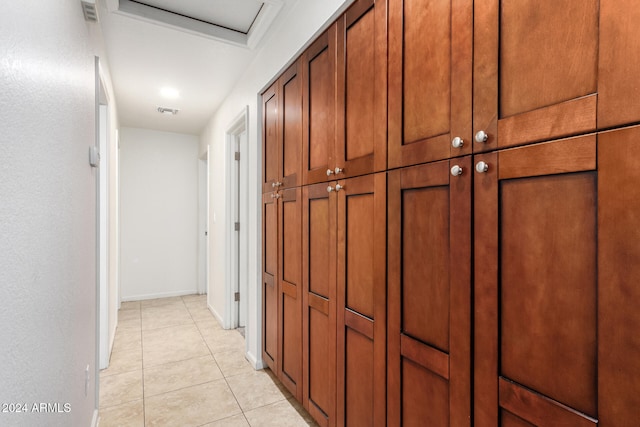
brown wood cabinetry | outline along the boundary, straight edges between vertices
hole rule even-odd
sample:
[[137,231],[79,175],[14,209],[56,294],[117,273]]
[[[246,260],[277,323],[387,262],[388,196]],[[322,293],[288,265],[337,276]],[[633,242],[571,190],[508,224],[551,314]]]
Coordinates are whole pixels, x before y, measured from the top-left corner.
[[474,0],[474,63],[473,124],[475,134],[481,131],[487,135],[486,141],[474,139],[474,153],[589,132],[596,129],[596,103],[598,59],[598,0],[543,1],[525,0],[502,2],[496,0]]
[[302,400],[302,343],[301,238],[301,190],[299,186],[301,177],[302,125],[302,79],[299,62],[295,62],[262,96],[263,110],[263,168],[262,193],[263,216],[263,278],[262,282],[263,304],[263,359],[294,396]]
[[321,426],[596,426],[636,426],[640,415],[640,225],[640,89],[640,52],[639,8],[632,0],[512,0],[358,0],[323,33],[263,95],[263,359]]
[[274,373],[278,372],[277,362],[278,358],[278,286],[278,215],[277,192],[262,194],[262,222],[263,226],[262,233],[262,319],[263,323],[262,338],[263,345],[262,354],[263,359]]
[[305,380],[304,405],[320,425],[385,425],[386,365],[386,232],[386,177],[383,173],[303,187],[303,294],[304,376]]
[[335,167],[333,158],[336,134],[336,96],[337,24],[334,23],[330,28],[311,44],[301,57],[304,76],[303,101],[303,184],[310,184],[330,180],[329,170],[332,174]]
[[262,192],[264,193],[284,188],[295,187],[301,185],[302,149],[302,78],[299,60],[292,64],[269,89],[262,94],[263,113],[263,177]]
[[317,184],[303,188],[303,346],[303,404],[321,426],[335,425],[336,405],[336,306],[337,300],[336,277],[337,225],[336,199],[327,190],[327,184]]
[[[638,244],[626,245],[619,232],[632,239],[638,232],[638,226],[628,221],[629,213],[640,206],[640,198],[625,180],[632,179],[640,159],[640,151],[630,155],[628,145],[640,132],[635,128],[597,135],[593,134],[476,156],[476,161],[486,163],[488,169],[475,177],[475,313],[474,408],[477,425],[547,425],[604,426],[633,425],[638,414],[632,414],[639,402],[635,390],[639,386],[638,339],[632,336],[640,317],[632,308],[639,292],[629,287],[630,282],[637,283],[640,277],[634,262],[640,251]],[[621,199],[627,200],[628,205],[622,206]]]
[[470,379],[471,357],[471,287],[470,283],[472,165],[470,155],[459,159],[443,161],[397,170],[390,172],[388,188],[389,278],[388,384],[389,425],[412,425],[457,426],[470,425],[471,407],[471,384]]
[[[471,0],[450,1],[432,0],[389,0],[389,95],[388,162],[390,168],[412,165],[471,153],[472,59],[473,4]],[[462,140],[462,145],[454,148],[451,143],[456,136]]]
[[387,49],[386,0],[359,0],[309,47],[302,56],[305,79],[304,92],[304,136],[303,161],[304,185],[361,175],[385,170],[387,165],[386,125],[387,117]]
[[386,426],[386,173],[379,173],[338,181],[332,187],[336,190],[338,216],[337,221],[337,335],[337,426]]
[[605,129],[628,124],[640,122],[640,86],[637,81],[640,73],[640,28],[637,24],[640,19],[640,8],[635,0],[600,0],[599,43],[598,98],[598,129]]

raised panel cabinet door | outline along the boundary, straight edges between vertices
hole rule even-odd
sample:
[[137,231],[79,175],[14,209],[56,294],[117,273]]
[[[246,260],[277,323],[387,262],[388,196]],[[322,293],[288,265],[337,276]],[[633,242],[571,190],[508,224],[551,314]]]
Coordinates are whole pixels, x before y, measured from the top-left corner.
[[319,425],[324,427],[336,425],[336,250],[337,228],[336,220],[337,200],[335,189],[335,182],[305,186],[302,190],[303,212],[302,269],[303,285],[302,294],[303,316],[303,404]]
[[396,170],[389,173],[388,184],[388,325],[388,425],[471,426],[471,202],[473,170],[470,156],[464,157]]
[[333,165],[336,179],[361,175],[385,170],[387,150],[386,146],[387,96],[387,24],[387,0],[357,0],[338,21],[337,69],[338,109],[335,161]]
[[263,163],[262,194],[274,191],[276,184],[279,180],[280,176],[279,165],[280,137],[278,107],[278,86],[276,82],[262,94],[262,118],[263,122],[262,143]]
[[298,60],[285,71],[278,80],[279,100],[279,135],[281,135],[281,143],[279,147],[279,173],[281,188],[289,188],[301,185],[302,175],[301,171],[302,163],[302,141],[303,137],[302,126],[302,91],[303,87],[300,61]]
[[[472,147],[472,60],[473,2],[469,0],[443,1],[439,0],[389,0],[389,73],[388,162],[389,168],[402,167],[471,153]],[[452,144],[455,138],[455,148]]]
[[598,79],[598,129],[604,129],[622,125],[640,122],[640,105],[637,101],[640,97],[640,86],[637,82],[640,71],[640,28],[637,24],[640,20],[640,8],[635,0],[600,0],[600,40]]
[[263,348],[262,355],[263,359],[274,373],[278,373],[278,246],[278,204],[279,192],[274,192],[262,194],[262,242],[263,246],[262,255],[262,338]]
[[333,154],[335,149],[336,129],[336,64],[337,26],[335,22],[329,29],[315,40],[302,56],[303,82],[303,185],[321,182],[333,179],[334,163]]
[[278,377],[287,388],[298,400],[302,402],[302,253],[301,249],[302,241],[302,227],[301,223],[302,209],[301,187],[282,190],[279,200],[279,228],[278,243],[279,247],[278,282]]
[[598,69],[598,34],[599,0],[516,0],[510,1],[488,0],[474,0],[473,107],[474,153],[586,133],[595,130]]
[[336,186],[338,202],[337,295],[337,323],[338,327],[337,340],[338,363],[337,368],[337,426],[386,426],[386,173],[378,173],[339,181]]
[[[474,347],[474,410],[476,426],[519,425],[554,426],[596,426],[598,414],[597,365],[598,336],[597,207],[596,135],[583,136],[473,156],[476,167],[474,179],[475,268]],[[518,418],[526,423],[518,424]]]

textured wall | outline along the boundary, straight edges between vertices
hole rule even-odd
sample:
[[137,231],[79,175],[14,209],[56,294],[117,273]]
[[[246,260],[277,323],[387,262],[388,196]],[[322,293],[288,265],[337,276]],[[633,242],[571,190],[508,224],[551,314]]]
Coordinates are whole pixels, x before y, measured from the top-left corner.
[[198,186],[198,137],[191,135],[122,127],[120,134],[121,154],[120,160],[121,232],[121,295],[123,300],[134,300],[197,293]]
[[[0,426],[90,426],[95,406],[96,317],[95,238],[96,174],[88,163],[88,148],[95,143],[95,101],[94,56],[89,41],[89,24],[85,23],[79,2],[74,0],[54,1],[25,0],[4,3],[0,15],[0,181],[0,364],[0,403],[26,403],[30,413],[9,414],[0,412]],[[34,403],[59,404],[60,413],[31,413]],[[89,391],[85,396],[85,369],[88,364],[90,375]]]

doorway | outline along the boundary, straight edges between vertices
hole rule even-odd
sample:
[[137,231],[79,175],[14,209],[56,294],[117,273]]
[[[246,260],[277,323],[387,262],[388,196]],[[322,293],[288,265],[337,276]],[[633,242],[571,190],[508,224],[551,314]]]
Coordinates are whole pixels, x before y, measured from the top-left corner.
[[97,264],[98,294],[98,358],[98,369],[104,369],[108,367],[112,341],[110,331],[110,325],[116,321],[110,313],[110,306],[109,301],[111,294],[110,290],[109,259],[110,244],[109,239],[110,210],[109,201],[109,170],[110,166],[109,115],[108,98],[104,83],[100,77],[99,64],[96,58],[96,76],[98,88],[97,117],[97,144],[100,155],[98,170],[97,198],[98,232]]
[[245,108],[232,123],[226,132],[227,156],[227,222],[227,247],[228,259],[227,302],[228,324],[230,328],[238,328],[240,333],[244,336],[244,329],[247,323],[247,233],[247,180],[246,155],[248,151],[247,142],[247,109]]

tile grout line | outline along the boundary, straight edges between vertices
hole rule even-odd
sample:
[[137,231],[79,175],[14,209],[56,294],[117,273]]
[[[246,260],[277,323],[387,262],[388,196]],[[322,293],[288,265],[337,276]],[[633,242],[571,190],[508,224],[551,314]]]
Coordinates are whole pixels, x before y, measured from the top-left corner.
[[141,365],[142,365],[142,369],[141,373],[142,377],[141,381],[142,383],[142,390],[143,420],[143,424],[145,427],[147,423],[146,416],[146,401],[144,385],[144,367],[145,365],[143,337],[142,316],[142,304],[140,304],[140,318],[141,322],[140,335],[140,342],[142,358]]
[[[214,362],[220,371],[222,375],[222,379],[224,380],[227,387],[231,393],[238,407],[248,424],[248,421],[245,416],[244,411],[230,385],[228,382],[226,377],[214,355],[200,328],[195,320],[194,321],[201,337],[205,343]],[[211,422],[216,422],[221,420],[215,420]],[[193,317],[189,311],[189,313],[193,320]],[[202,425],[209,424],[206,423]],[[234,416],[236,415],[231,415]],[[226,417],[229,418],[231,417]]]

